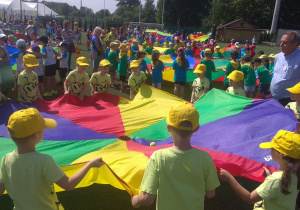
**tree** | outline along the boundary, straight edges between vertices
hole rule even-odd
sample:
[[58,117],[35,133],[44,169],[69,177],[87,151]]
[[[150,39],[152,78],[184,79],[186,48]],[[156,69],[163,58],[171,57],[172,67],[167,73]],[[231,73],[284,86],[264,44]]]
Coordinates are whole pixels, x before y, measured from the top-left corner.
[[139,10],[138,6],[131,9],[125,6],[119,6],[115,11],[113,14],[120,17],[121,19],[124,23],[129,22],[138,22],[139,18]]
[[135,7],[139,6],[140,4],[140,0],[115,0],[119,3],[117,3],[117,7],[125,6],[126,7],[132,9]]
[[102,18],[104,17],[104,12],[105,14],[105,16],[106,18],[110,16],[111,14],[109,10],[107,9],[103,10],[105,9],[101,9],[101,10],[95,13],[96,16]]
[[142,10],[142,22],[150,23],[154,23],[156,20],[156,15],[157,11],[154,4],[154,0],[146,0],[145,4]]
[[87,29],[87,18],[85,18],[84,25],[84,30],[86,33]]

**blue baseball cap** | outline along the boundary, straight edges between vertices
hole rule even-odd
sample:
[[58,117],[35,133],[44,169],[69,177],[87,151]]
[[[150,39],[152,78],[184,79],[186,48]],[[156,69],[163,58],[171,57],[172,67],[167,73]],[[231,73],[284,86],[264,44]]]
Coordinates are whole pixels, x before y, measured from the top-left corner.
[[41,51],[40,50],[40,47],[38,46],[34,46],[33,48],[32,46],[32,51],[37,52]]

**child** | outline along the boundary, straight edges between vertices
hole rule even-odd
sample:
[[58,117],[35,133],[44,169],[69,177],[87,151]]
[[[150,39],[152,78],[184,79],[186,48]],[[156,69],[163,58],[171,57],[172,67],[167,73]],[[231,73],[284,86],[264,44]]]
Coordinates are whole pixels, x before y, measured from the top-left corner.
[[231,59],[230,63],[227,64],[226,68],[223,68],[223,70],[226,74],[224,80],[224,90],[226,90],[229,86],[229,81],[227,77],[232,71],[237,70],[241,70],[241,66],[239,62],[237,60],[238,56],[238,52],[236,51],[232,51],[230,55]]
[[177,52],[179,47],[181,47],[181,45],[180,40],[176,37],[175,41],[174,42],[174,46],[175,44],[174,48],[175,52]]
[[39,89],[38,84],[38,76],[34,71],[39,64],[39,63],[35,56],[30,54],[24,55],[23,60],[23,61],[25,69],[18,76],[18,83],[17,81],[19,91],[18,92],[18,100],[23,102],[27,102],[30,103],[38,99],[42,99]]
[[143,49],[146,49],[148,46],[149,41],[149,37],[147,36],[145,36],[145,40],[142,46],[143,46]]
[[48,42],[48,38],[44,36],[43,36],[39,38],[39,44],[43,46],[41,51],[44,59],[45,72],[46,80],[46,91],[44,95],[44,96],[49,97],[47,96],[52,96],[52,94],[58,94],[57,87],[57,83],[55,77],[57,68],[55,60],[55,57],[58,55],[51,46],[47,46]]
[[82,101],[85,95],[88,83],[89,83],[89,77],[87,73],[85,72],[87,68],[89,65],[87,59],[84,57],[78,57],[76,61],[77,69],[74,70],[70,72],[66,79],[64,83],[64,90],[66,95],[70,93],[73,95],[77,96]]
[[30,34],[31,36],[31,32],[33,32],[33,27],[32,26],[33,22],[34,21],[30,20],[26,29],[25,28],[25,33],[27,41],[27,44],[30,45],[31,39]]
[[213,61],[211,61],[212,53],[211,54],[211,49],[207,48],[204,51],[205,58],[201,61],[200,62],[199,64],[204,64],[206,67],[206,78],[209,79],[210,85],[212,81],[212,72],[217,72],[217,70],[216,69]]
[[137,54],[136,59],[140,61],[140,71],[145,72],[143,73],[151,75],[150,74],[150,72],[147,65],[146,61],[143,59],[146,57],[147,53],[145,50],[139,50]]
[[78,30],[78,44],[82,45],[80,44],[82,44],[81,38],[82,34],[81,29],[80,27]]
[[261,59],[258,58],[254,60],[254,65],[258,75],[259,81],[259,86],[256,98],[264,99],[265,95],[269,94],[269,89],[272,78],[270,74],[268,69],[264,68],[266,67],[261,64]]
[[122,44],[120,45],[120,49],[119,60],[118,67],[117,71],[120,77],[121,86],[120,91],[126,93],[127,91],[126,86],[125,88],[126,76],[128,64],[127,53],[127,49],[128,49],[126,44]]
[[87,36],[86,41],[87,51],[89,51],[90,50],[91,40],[92,39],[91,32],[88,27],[87,32]]
[[274,69],[274,62],[276,55],[274,54],[270,54],[268,58],[269,58],[269,71],[271,75],[273,75]]
[[158,150],[152,154],[146,168],[142,182],[140,187],[143,192],[139,195],[133,196],[131,200],[133,207],[145,206],[153,203],[156,197],[156,209],[204,209],[204,198],[213,198],[215,195],[215,190],[220,184],[215,166],[210,155],[204,151],[192,147],[190,143],[191,137],[193,133],[198,131],[199,127],[199,113],[189,102],[179,103],[172,107],[166,120],[168,132],[172,135],[173,141],[173,146],[169,148]]
[[155,47],[162,47],[162,44],[161,46],[160,41],[158,37],[157,36],[156,41],[154,44]]
[[16,58],[17,64],[17,74],[20,74],[23,69],[24,69],[23,62],[23,56],[27,54],[28,52],[26,50],[26,43],[23,39],[19,39],[16,44],[18,49],[20,49],[20,52],[13,55],[12,58]]
[[15,209],[64,209],[57,198],[54,188],[54,183],[66,190],[69,191],[76,187],[84,177],[91,167],[95,167],[99,168],[103,165],[102,158],[95,159],[86,164],[80,171],[70,178],[66,176],[59,166],[55,162],[51,156],[37,152],[35,148],[42,140],[44,135],[44,129],[50,129],[56,127],[56,122],[52,119],[44,119],[36,109],[32,108],[28,108],[16,112],[11,115],[8,121],[8,132],[16,146],[17,150],[5,155],[2,160],[0,178],[0,194],[1,196],[6,189],[9,196],[12,198],[15,205]]
[[133,43],[130,49],[131,49],[131,60],[134,60],[136,58],[136,54],[139,50],[138,41],[135,39],[133,39],[132,43]]
[[164,40],[163,47],[169,48],[169,43],[170,45],[169,39],[166,37]]
[[269,63],[268,56],[264,54],[263,53],[260,57],[259,55],[259,59],[261,59],[262,63],[265,67],[267,69],[269,69]]
[[250,49],[251,48],[248,47],[244,48],[244,56],[242,57],[250,56],[248,57],[252,57],[250,55]]
[[100,71],[101,72],[96,72],[92,74],[92,76],[90,80],[91,94],[102,93],[108,93],[111,83],[111,76],[107,74],[109,70],[110,67],[113,66],[109,61],[104,59],[104,60],[101,61],[99,65]]
[[256,83],[256,76],[253,68],[251,62],[251,58],[250,56],[246,56],[241,59],[241,70],[244,74],[245,79],[244,84],[244,89],[247,97],[249,98],[253,98],[254,96],[255,87]]
[[8,35],[8,40],[9,44],[8,45],[12,47],[17,48],[17,46],[14,40],[14,38],[15,38],[13,34],[9,34],[11,35]]
[[228,92],[235,95],[247,97],[246,96],[244,89],[242,88],[244,79],[244,74],[242,72],[238,70],[234,70],[229,74],[227,78],[229,79],[229,83],[230,87],[227,88],[226,92]]
[[43,58],[41,53],[40,52],[40,48],[39,46],[36,46],[32,47],[32,53],[36,58],[37,59],[39,64],[35,70],[34,71],[38,76],[38,80],[40,95],[42,96],[44,93],[44,85],[43,81],[44,77],[44,73]]
[[174,44],[173,43],[169,43],[169,49],[167,49],[164,51],[164,55],[175,54]]
[[191,44],[189,43],[187,43],[187,46],[185,50],[184,51],[185,55],[188,56],[193,57],[193,52],[191,48]]
[[291,99],[296,101],[297,102],[292,102],[288,103],[285,107],[287,109],[292,109],[294,112],[299,122],[300,120],[300,82],[293,87],[285,89],[291,93]]
[[237,60],[238,59],[242,58],[241,57],[241,50],[239,45],[236,45],[234,51],[236,51],[238,54]]
[[152,73],[152,86],[157,88],[160,89],[161,89],[161,84],[163,80],[162,77],[162,70],[163,72],[165,68],[162,61],[159,60],[159,58],[160,54],[158,50],[153,50],[151,59],[152,59],[151,65]]
[[250,56],[252,60],[255,55],[255,53],[256,45],[255,47],[256,44],[252,42],[252,46],[250,48]]
[[178,96],[178,92],[180,92],[180,96],[183,100],[184,94],[184,89],[186,81],[186,76],[187,72],[189,69],[189,63],[187,59],[185,57],[184,48],[182,47],[181,46],[178,50],[178,56],[174,61],[172,65],[172,67],[175,71],[174,78],[175,85],[174,90],[174,95]]
[[152,55],[153,50],[154,50],[153,46],[152,41],[148,41],[148,47],[145,48],[147,49],[145,49],[148,55]]
[[205,76],[206,72],[206,66],[203,64],[198,64],[193,73],[196,74],[197,74],[198,78],[196,78],[193,82],[192,86],[193,88],[191,98],[191,103],[195,103],[209,91],[210,82],[209,81]]
[[271,149],[272,160],[279,164],[279,170],[271,174],[270,170],[265,167],[263,167],[267,176],[264,182],[257,188],[251,192],[242,187],[230,173],[223,169],[220,169],[220,176],[221,180],[228,182],[238,196],[247,203],[255,203],[254,209],[287,209],[294,210],[297,196],[300,177],[297,167],[294,167],[299,163],[300,155],[300,135],[295,133],[283,130],[280,130],[270,142],[259,144],[260,149]]
[[138,60],[132,60],[130,64],[130,68],[132,72],[128,80],[128,84],[130,87],[130,98],[132,101],[139,90],[140,86],[146,82],[147,78],[145,73],[140,71],[140,61]]
[[58,45],[60,53],[60,54],[57,58],[57,59],[59,62],[59,73],[61,80],[62,83],[64,83],[66,78],[68,67],[68,61],[69,57],[68,48],[68,44],[64,42],[62,42]]
[[115,87],[114,84],[115,86],[115,81],[116,71],[118,67],[118,56],[116,52],[116,51],[118,48],[118,43],[114,42],[110,43],[110,52],[108,56],[108,61],[110,62],[111,66],[110,66],[108,74],[110,75],[111,79],[111,83],[112,83],[111,87]]
[[212,54],[212,58],[220,59],[224,57],[223,56],[221,52],[220,54],[220,46],[218,46],[220,45],[216,46],[215,50],[217,50]]
[[39,46],[39,43],[37,39],[37,34],[35,32],[31,32],[30,36],[31,38],[31,42],[30,43],[31,47],[38,46]]

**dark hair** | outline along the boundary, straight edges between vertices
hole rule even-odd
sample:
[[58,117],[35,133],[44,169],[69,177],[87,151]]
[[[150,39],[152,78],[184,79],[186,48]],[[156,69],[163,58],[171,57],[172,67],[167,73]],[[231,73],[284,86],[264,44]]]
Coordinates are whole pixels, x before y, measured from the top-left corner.
[[185,71],[186,69],[185,68],[186,60],[184,50],[182,50],[182,49],[178,51],[178,57],[179,55],[181,62],[182,60],[182,66]]
[[261,62],[263,61],[261,59],[257,58],[252,62],[262,63]]
[[263,55],[264,53],[264,51],[260,51],[257,53]]
[[[184,138],[188,136],[190,136],[196,131],[192,130],[193,131],[185,130],[181,130],[176,128],[172,126],[171,127],[172,131],[178,135],[182,138]],[[180,126],[183,127],[192,128],[192,123],[188,121],[184,121],[180,123]]]
[[[286,195],[290,194],[291,192],[290,193],[289,189],[291,185],[291,175],[292,169],[289,165],[284,171],[281,180],[281,192]],[[283,155],[283,159],[295,165],[295,164],[300,162],[300,160],[289,157],[285,155]],[[298,191],[300,187],[300,172],[299,167],[297,170],[296,168],[296,174],[298,179],[297,186]]]
[[232,51],[230,55],[232,59],[237,59],[238,57],[238,52],[237,51],[233,51],[233,53]]
[[42,42],[46,45],[48,44],[48,38],[45,36],[41,36],[38,40]]
[[250,48],[248,47],[247,46],[244,50],[250,51]]
[[161,54],[156,53],[152,53],[151,59],[154,63],[155,62],[159,60],[159,55]]
[[141,57],[141,55],[146,54],[140,51],[138,51],[136,55],[136,60],[140,59]]
[[249,56],[245,56],[241,59],[244,60],[246,62],[250,62],[251,61],[251,57]]

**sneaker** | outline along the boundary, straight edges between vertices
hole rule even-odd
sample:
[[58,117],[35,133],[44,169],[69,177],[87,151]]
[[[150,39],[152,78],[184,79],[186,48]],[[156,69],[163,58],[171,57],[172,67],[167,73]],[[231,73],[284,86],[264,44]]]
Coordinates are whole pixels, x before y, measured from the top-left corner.
[[58,94],[58,91],[57,90],[53,90],[52,89],[51,94]]
[[52,96],[52,94],[48,92],[47,92],[43,95],[47,97],[49,96]]

